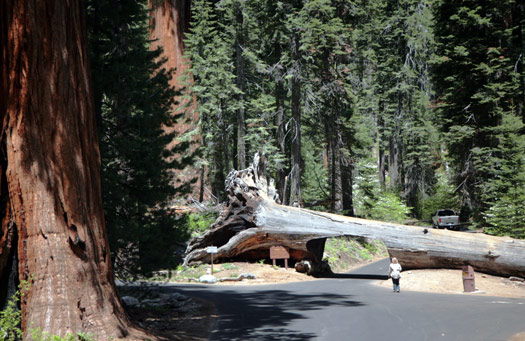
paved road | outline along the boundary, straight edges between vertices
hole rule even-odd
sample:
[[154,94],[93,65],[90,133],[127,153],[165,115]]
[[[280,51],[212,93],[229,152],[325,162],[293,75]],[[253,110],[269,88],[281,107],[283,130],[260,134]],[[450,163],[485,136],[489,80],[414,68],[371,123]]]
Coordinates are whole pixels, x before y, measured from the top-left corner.
[[385,276],[389,263],[385,260],[364,267],[341,277],[308,282],[253,286],[223,286],[181,285],[169,286],[165,290],[175,290],[184,294],[215,301],[220,315],[220,320],[210,339],[215,340],[385,340],[391,341],[430,340],[507,340],[510,336],[525,330],[525,300],[484,296],[475,294],[463,295],[450,295],[408,292],[394,293],[388,289],[372,285],[373,281]]

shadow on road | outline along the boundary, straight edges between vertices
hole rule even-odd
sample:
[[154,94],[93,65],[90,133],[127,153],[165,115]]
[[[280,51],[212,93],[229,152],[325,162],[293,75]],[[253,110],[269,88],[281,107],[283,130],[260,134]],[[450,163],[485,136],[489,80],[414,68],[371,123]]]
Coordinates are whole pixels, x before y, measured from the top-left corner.
[[350,295],[345,295],[328,293],[316,294],[298,294],[292,291],[284,290],[263,290],[259,289],[238,291],[230,290],[210,290],[201,286],[193,288],[187,287],[167,288],[163,290],[175,290],[183,294],[207,299],[215,302],[220,314],[220,320],[210,338],[212,340],[245,340],[249,339],[264,340],[277,340],[296,341],[309,340],[317,337],[317,335],[299,330],[293,330],[288,327],[292,321],[310,318],[302,312],[319,310],[330,306],[353,307],[364,306],[361,302],[352,300]]

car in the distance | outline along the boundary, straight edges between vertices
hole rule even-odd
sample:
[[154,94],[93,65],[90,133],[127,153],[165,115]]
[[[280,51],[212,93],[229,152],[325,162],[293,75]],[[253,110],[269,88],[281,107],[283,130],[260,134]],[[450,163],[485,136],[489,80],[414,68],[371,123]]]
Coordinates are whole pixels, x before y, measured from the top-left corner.
[[449,209],[442,209],[435,212],[432,217],[432,228],[445,228],[455,230],[459,230],[461,222],[459,217],[453,210]]

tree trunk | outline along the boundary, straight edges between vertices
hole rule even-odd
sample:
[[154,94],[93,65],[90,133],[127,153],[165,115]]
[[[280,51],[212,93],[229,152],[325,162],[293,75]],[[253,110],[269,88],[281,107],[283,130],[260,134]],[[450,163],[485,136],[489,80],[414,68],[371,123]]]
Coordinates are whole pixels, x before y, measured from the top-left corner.
[[343,207],[343,189],[341,167],[341,152],[339,142],[339,128],[335,120],[335,114],[333,110],[327,120],[326,134],[328,138],[328,154],[330,158],[330,164],[329,171],[330,169],[331,195],[331,208],[332,212],[342,213]]
[[525,4],[522,2],[517,2],[512,5],[512,22],[514,27],[512,35],[514,47],[516,51],[515,54],[517,58],[514,72],[518,73],[520,81],[519,82],[520,85],[518,95],[516,98],[516,106],[517,114],[522,117],[522,119],[525,123],[525,114],[523,107],[525,104],[525,71],[523,66],[524,64],[525,45],[524,22]]
[[274,202],[275,190],[269,185],[264,177],[264,157],[255,156],[254,163],[250,168],[242,171],[232,171],[226,181],[230,204],[217,220],[212,229],[202,236],[193,240],[188,247],[184,264],[200,261],[208,262],[210,257],[205,248],[210,245],[219,246],[215,259],[239,257],[240,258],[260,259],[268,256],[270,246],[281,245],[290,249],[290,255],[295,261],[307,258],[314,262],[314,266],[318,266],[322,255],[321,241],[328,237],[351,236],[358,236],[381,240],[387,245],[391,256],[397,256],[405,269],[420,268],[457,268],[463,265],[471,265],[478,271],[498,275],[525,277],[525,259],[523,255],[525,248],[525,241],[479,234],[430,229],[341,216],[298,208],[279,205]]
[[388,173],[390,177],[390,188],[401,188],[402,184],[401,167],[401,146],[400,137],[397,131],[393,131],[391,136],[389,140],[389,160]]
[[240,106],[237,112],[237,165],[238,169],[242,169],[246,168],[245,124],[244,94],[246,86],[245,87],[246,81],[244,71],[245,67],[244,58],[242,49],[244,44],[243,23],[243,14],[239,2],[236,2],[235,14],[237,23],[236,40],[236,77],[237,87],[242,92],[238,95],[238,99]]
[[292,143],[292,162],[290,198],[289,203],[293,205],[302,205],[302,193],[301,184],[302,166],[301,143],[301,89],[299,51],[299,35],[296,31],[294,34],[294,41],[293,54],[295,62],[295,66],[294,75],[292,79],[291,100],[293,125],[292,134],[293,132]]
[[[275,89],[276,119],[275,123],[276,127],[275,137],[279,150],[280,154],[288,160],[288,151],[286,145],[286,136],[285,119],[284,115],[285,111],[285,102],[284,77],[280,63],[281,55],[281,46],[278,39],[275,38],[274,49],[277,56],[276,59],[277,60],[274,71]],[[286,179],[287,173],[285,165],[281,163],[277,165],[276,183],[277,191],[279,195],[281,204],[285,205],[288,203],[286,193]]]
[[17,239],[18,271],[19,280],[28,280],[31,285],[21,304],[23,329],[38,328],[53,335],[82,332],[91,333],[100,340],[127,337],[140,340],[146,336],[132,328],[116,292],[104,223],[100,183],[100,160],[97,141],[86,47],[87,41],[82,1],[78,2],[2,1],[1,19],[2,97],[0,116],[1,131],[0,144],[0,180],[1,184],[0,219],[0,272],[5,270],[4,262],[6,255],[14,255],[12,241]]
[[352,184],[353,186],[352,170],[352,166],[350,158],[346,155],[342,155],[341,158],[342,187],[343,197],[343,208],[344,214],[350,216],[354,216],[353,201],[353,191]]
[[378,116],[377,121],[377,133],[376,131],[378,142],[378,174],[380,187],[384,190],[386,183],[386,160],[385,149],[383,144],[384,132],[384,122],[382,118]]
[[[163,51],[159,58],[166,60],[163,66],[168,70],[175,70],[169,84],[179,92],[175,99],[173,110],[175,116],[182,115],[171,127],[163,127],[167,133],[175,132],[176,138],[166,147],[170,150],[179,144],[181,135],[196,129],[199,121],[195,98],[188,99],[183,96],[188,86],[184,83],[193,83],[193,78],[186,73],[191,64],[184,57],[184,35],[190,28],[191,9],[191,0],[149,0],[149,8],[151,8],[150,23],[150,37],[152,41],[151,49],[155,50],[160,46]],[[187,165],[183,170],[176,173],[175,186],[190,184],[192,195],[199,198],[204,191],[203,186],[204,180],[196,181],[202,173],[195,165]],[[191,147],[186,150],[174,149],[178,152],[174,157],[179,160],[187,154],[195,154],[200,142],[200,137],[196,134],[191,141]],[[182,81],[183,76],[187,79]]]
[[[286,133],[285,133],[284,110],[284,98],[283,94],[284,90],[282,79],[280,79],[281,75],[279,71],[278,79],[276,83],[276,104],[277,108],[276,117],[276,138],[280,154],[286,157],[287,153],[285,139]],[[286,169],[284,164],[278,164],[277,167],[277,177],[276,184],[278,193],[280,198],[280,202],[284,205],[288,204],[287,203],[286,190]]]

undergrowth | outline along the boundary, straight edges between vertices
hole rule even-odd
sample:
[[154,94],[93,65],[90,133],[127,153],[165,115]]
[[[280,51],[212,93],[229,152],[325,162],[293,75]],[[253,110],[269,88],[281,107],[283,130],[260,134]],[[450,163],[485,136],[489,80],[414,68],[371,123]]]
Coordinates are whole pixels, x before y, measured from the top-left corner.
[[368,261],[376,258],[388,256],[386,248],[382,242],[373,240],[369,240],[365,238],[339,237],[337,238],[329,238],[326,242],[323,260],[327,261],[334,272],[343,272],[349,270],[353,264],[363,261]]
[[[23,332],[21,328],[21,311],[19,308],[19,303],[21,299],[28,291],[31,285],[30,281],[34,279],[32,276],[29,281],[24,280],[18,287],[18,289],[9,300],[5,309],[0,312],[0,337],[6,341],[12,341],[21,340],[23,337]],[[30,340],[35,341],[97,341],[92,335],[80,332],[75,334],[70,333],[64,337],[50,334],[46,332],[42,332],[40,328],[31,328],[28,332],[31,336]]]

